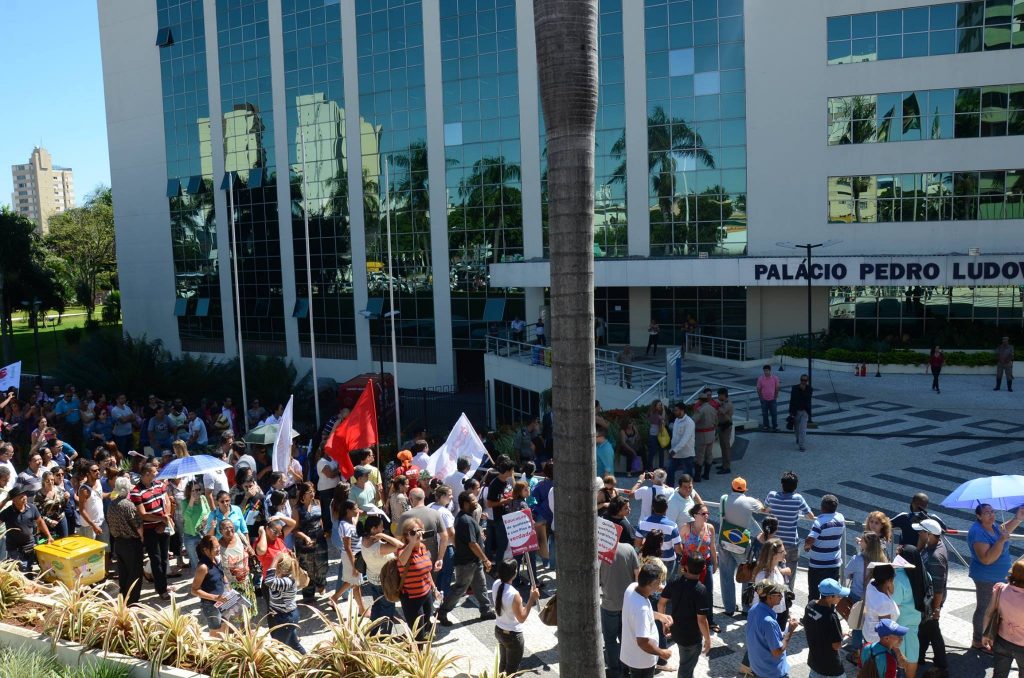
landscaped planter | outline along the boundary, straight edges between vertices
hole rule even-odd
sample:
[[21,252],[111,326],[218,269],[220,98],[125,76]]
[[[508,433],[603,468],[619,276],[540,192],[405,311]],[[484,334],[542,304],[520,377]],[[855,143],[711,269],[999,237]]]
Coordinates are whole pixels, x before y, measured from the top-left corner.
[[[877,369],[882,374],[900,374],[919,375],[923,377],[930,376],[930,370],[926,371],[926,365],[881,364],[880,370],[876,364],[867,360],[867,376],[874,376]],[[953,366],[946,364],[942,369],[942,376],[957,375],[989,376],[994,378],[995,372],[995,366]],[[855,364],[842,362],[814,359],[812,362],[814,369],[853,374]],[[794,358],[786,356],[783,363],[787,368],[799,370],[804,369],[807,364],[806,358]]]
[[[105,661],[126,665],[130,670],[133,678],[150,678],[154,675],[151,664],[146,661],[118,654],[104,654],[102,650],[91,650],[79,644],[60,640],[54,644],[51,638],[31,630],[0,622],[0,644],[13,648],[23,648],[43,654],[54,656],[62,663],[71,667]],[[206,674],[200,674],[171,667],[162,666],[155,674],[161,678],[204,678]]]

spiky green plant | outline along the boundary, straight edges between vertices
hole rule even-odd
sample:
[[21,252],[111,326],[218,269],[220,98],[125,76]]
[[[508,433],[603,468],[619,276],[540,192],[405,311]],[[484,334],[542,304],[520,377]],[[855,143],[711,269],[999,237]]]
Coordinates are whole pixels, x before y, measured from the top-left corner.
[[0,618],[7,617],[10,608],[23,600],[27,592],[31,588],[31,583],[20,570],[17,561],[12,560],[0,562]]
[[415,638],[419,626],[417,622],[412,629],[407,628],[399,635],[400,641],[390,646],[385,646],[385,651],[391,653],[401,668],[401,675],[410,678],[440,678],[453,669],[460,658],[456,655],[436,650],[433,645],[434,633],[430,633],[427,640],[423,642],[417,642]]
[[80,586],[73,589],[58,581],[55,591],[51,596],[52,606],[44,621],[43,630],[51,639],[54,646],[61,639],[76,642],[82,642],[91,627],[102,615],[101,603],[111,598],[100,589],[92,589]]
[[51,657],[23,648],[2,648],[0,652],[0,678],[57,678],[60,674],[60,665]]
[[212,643],[209,649],[209,671],[212,678],[288,678],[299,673],[300,655],[289,647],[273,639],[267,630],[252,623],[248,613],[244,613],[241,623],[224,637]]
[[524,672],[519,672],[509,673],[505,672],[500,669],[500,655],[498,649],[495,648],[493,664],[487,668],[476,677],[479,678],[514,678],[521,675]]
[[109,600],[98,603],[100,615],[89,628],[83,641],[86,646],[102,648],[105,654],[114,653],[138,657],[142,656],[146,643],[146,632],[137,607],[128,605],[123,595],[118,595],[116,599]]
[[318,610],[313,609],[314,614],[319,617],[329,634],[328,638],[320,642],[302,661],[301,669],[315,678],[345,678],[353,676],[396,676],[401,674],[390,653],[382,651],[384,646],[392,643],[390,636],[376,635],[377,630],[385,623],[383,619],[372,621],[360,615],[353,615],[346,620],[341,614],[336,602],[334,606],[335,618],[345,620],[337,624]]
[[138,613],[143,631],[142,649],[146,658],[152,662],[152,676],[156,676],[161,665],[170,665],[203,673],[209,667],[209,646],[195,617],[181,612],[172,597],[171,605],[164,608],[140,607]]

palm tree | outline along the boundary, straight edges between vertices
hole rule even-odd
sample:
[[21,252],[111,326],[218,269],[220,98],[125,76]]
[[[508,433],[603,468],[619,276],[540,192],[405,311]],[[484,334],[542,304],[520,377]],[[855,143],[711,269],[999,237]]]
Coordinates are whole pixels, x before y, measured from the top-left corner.
[[[472,225],[480,232],[487,231],[493,235],[492,251],[497,258],[509,247],[522,249],[521,218],[521,190],[512,184],[520,180],[520,165],[508,162],[503,156],[481,158],[473,164],[473,174],[460,182],[458,193],[463,202],[463,206],[473,208],[473,214],[482,217],[482,223]],[[466,246],[481,244],[467,242]]]
[[603,676],[604,672],[598,609],[599,593],[596,554],[596,516],[593,510],[593,479],[596,473],[594,403],[595,388],[593,223],[595,160],[595,130],[598,92],[597,37],[598,0],[546,0],[534,4],[539,87],[547,133],[550,253],[552,376],[554,437],[561,464],[573,471],[559,475],[555,486],[555,514],[560,534],[560,557],[557,564],[560,661],[576,676]]

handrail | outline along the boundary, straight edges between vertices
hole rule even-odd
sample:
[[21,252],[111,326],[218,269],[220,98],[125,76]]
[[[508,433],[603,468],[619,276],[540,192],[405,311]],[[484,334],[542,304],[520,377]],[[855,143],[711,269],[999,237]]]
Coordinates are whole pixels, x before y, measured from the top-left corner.
[[[638,405],[639,402],[652,391],[659,387],[664,387],[668,377],[663,376],[658,380],[656,381],[649,387],[636,397],[636,398],[623,408],[627,410]],[[664,395],[664,389],[662,388],[662,395]]]

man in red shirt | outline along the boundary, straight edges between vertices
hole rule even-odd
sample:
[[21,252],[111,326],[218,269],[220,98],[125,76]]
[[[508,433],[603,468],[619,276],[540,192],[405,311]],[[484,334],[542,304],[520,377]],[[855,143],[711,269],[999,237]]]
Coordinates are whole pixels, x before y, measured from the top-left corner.
[[771,421],[771,430],[778,431],[777,400],[780,390],[780,379],[772,373],[772,366],[765,364],[763,368],[763,374],[757,378],[756,389],[760,401],[762,416],[762,430],[767,430],[769,426],[769,414]]
[[156,479],[159,466],[151,461],[142,467],[139,483],[132,490],[128,498],[136,505],[143,522],[143,545],[149,557],[155,590],[162,600],[170,600],[167,584],[167,573],[169,542],[168,528],[172,519],[170,515],[167,488],[164,482]]

